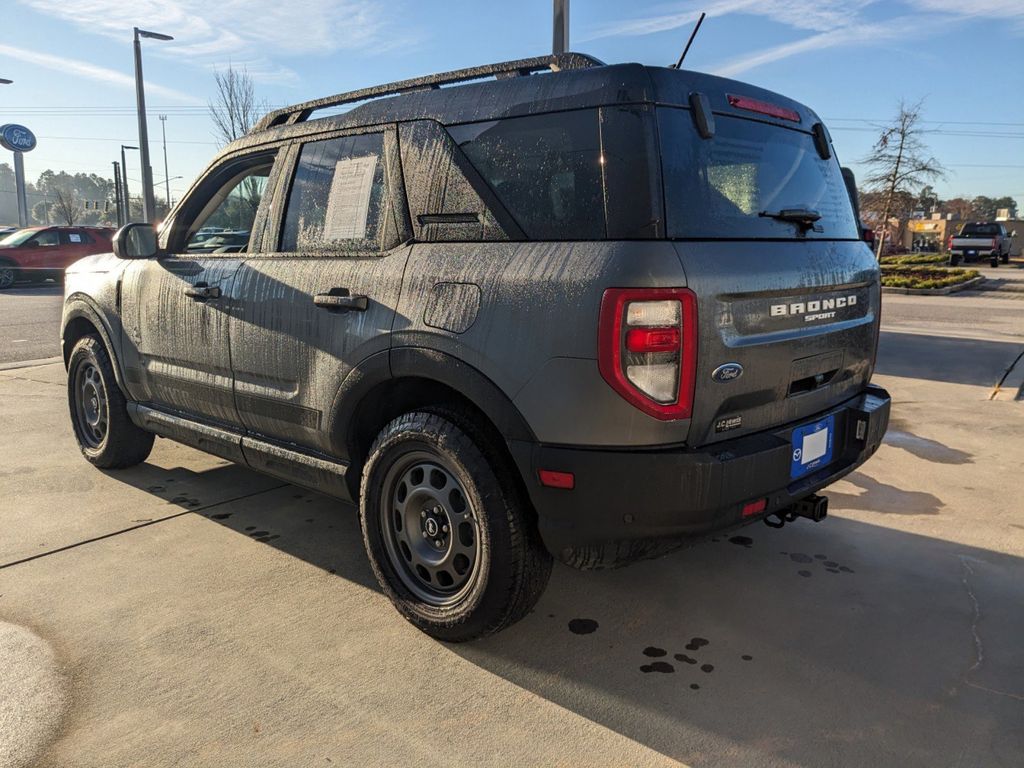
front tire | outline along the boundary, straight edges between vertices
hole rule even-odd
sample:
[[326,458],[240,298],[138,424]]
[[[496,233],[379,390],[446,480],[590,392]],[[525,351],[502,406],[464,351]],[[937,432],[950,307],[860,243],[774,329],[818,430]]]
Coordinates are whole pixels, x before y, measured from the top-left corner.
[[111,358],[101,340],[96,335],[87,335],[78,341],[71,354],[68,367],[68,389],[69,407],[74,434],[84,457],[95,466],[109,469],[130,467],[143,462],[152,450],[154,435],[139,428],[129,419],[125,399],[115,379]]
[[422,631],[442,641],[461,642],[493,634],[523,618],[540,598],[550,575],[552,560],[540,541],[529,505],[507,461],[486,434],[464,413],[452,411],[416,411],[389,422],[373,444],[362,474],[360,516],[367,554],[379,584],[401,614]]

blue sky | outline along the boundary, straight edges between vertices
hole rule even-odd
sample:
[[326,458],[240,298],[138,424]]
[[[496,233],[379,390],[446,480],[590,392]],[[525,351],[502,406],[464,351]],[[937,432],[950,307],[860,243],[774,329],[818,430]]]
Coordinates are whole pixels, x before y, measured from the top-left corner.
[[[132,80],[131,27],[136,25],[176,36],[172,43],[145,41],[145,68],[154,177],[164,179],[158,114],[166,113],[170,172],[172,196],[180,196],[218,148],[204,107],[213,92],[213,71],[229,64],[246,68],[257,82],[258,95],[274,106],[350,89],[452,68],[549,52],[551,0],[517,0],[503,3],[462,0],[127,0],[3,0],[4,20],[0,34],[0,76],[16,80],[13,86],[0,86],[0,122],[23,122],[39,136],[39,148],[25,156],[30,180],[47,168],[109,174],[121,144],[137,143]],[[688,57],[686,67],[729,76],[775,90],[808,104],[827,120],[842,161],[855,167],[874,139],[872,124],[892,116],[900,100],[924,100],[929,146],[950,173],[937,187],[941,195],[1013,195],[1024,209],[1024,0],[704,0],[697,2],[571,0],[571,47],[610,62],[670,63],[676,59],[700,10],[709,16]],[[129,156],[129,176],[137,190],[138,158]]]

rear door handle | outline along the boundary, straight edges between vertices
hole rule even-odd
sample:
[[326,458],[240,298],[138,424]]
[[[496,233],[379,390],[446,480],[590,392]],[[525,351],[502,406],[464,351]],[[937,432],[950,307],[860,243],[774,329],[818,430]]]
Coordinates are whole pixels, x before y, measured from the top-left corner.
[[366,311],[368,307],[368,297],[364,295],[349,295],[347,289],[332,289],[332,292],[314,294],[313,303],[320,308],[342,312],[355,311]]
[[215,286],[211,287],[203,283],[198,283],[194,286],[184,290],[185,295],[195,300],[200,301],[214,298],[220,298],[221,294],[221,289]]

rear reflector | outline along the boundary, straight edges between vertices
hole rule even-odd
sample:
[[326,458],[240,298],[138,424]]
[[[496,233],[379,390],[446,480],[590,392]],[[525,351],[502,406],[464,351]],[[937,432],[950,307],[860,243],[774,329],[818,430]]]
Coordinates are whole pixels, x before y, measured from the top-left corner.
[[762,498],[745,504],[742,510],[742,516],[745,517],[761,513],[767,508],[767,498]]
[[542,485],[548,487],[562,489],[574,489],[574,473],[548,470],[538,470],[539,479]]
[[800,116],[796,111],[774,104],[743,96],[727,94],[727,98],[730,105],[736,108],[755,112],[795,122],[801,122]]

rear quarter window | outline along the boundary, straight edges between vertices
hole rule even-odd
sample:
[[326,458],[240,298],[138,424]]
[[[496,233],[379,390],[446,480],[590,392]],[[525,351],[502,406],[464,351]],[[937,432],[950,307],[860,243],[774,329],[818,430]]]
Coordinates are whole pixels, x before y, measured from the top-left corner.
[[[775,238],[858,239],[858,229],[852,205],[836,158],[821,159],[810,133],[748,119],[717,115],[714,137],[703,140],[697,133],[689,110],[664,107],[657,109],[661,144],[668,237],[692,239]],[[804,235],[795,223],[776,220],[760,214],[794,208],[814,210],[822,217]]]

